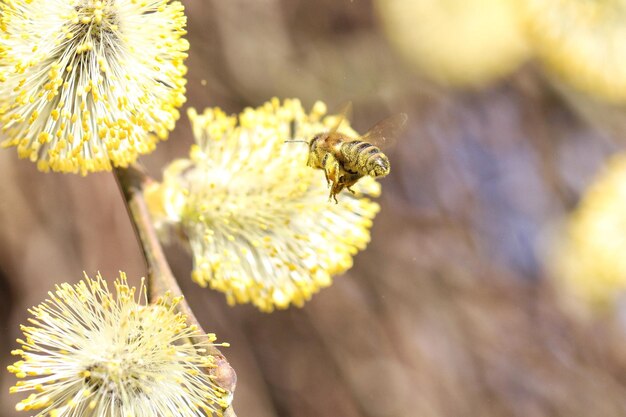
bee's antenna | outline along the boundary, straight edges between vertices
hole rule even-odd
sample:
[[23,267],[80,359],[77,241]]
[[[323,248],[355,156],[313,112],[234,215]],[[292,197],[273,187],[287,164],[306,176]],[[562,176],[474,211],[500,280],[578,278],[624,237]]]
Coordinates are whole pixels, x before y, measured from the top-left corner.
[[283,142],[286,143],[297,143],[301,142],[302,143],[307,143],[307,144],[310,142],[303,140],[287,140]]

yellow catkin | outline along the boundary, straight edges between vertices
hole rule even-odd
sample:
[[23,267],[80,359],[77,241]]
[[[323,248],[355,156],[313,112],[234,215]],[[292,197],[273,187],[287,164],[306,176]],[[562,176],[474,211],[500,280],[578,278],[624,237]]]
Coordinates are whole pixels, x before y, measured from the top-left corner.
[[[29,310],[34,317],[29,320],[33,326],[21,326],[26,340],[17,340],[23,347],[12,352],[22,358],[7,369],[17,377],[24,379],[11,388],[11,393],[32,392],[15,406],[18,411],[40,410],[30,415],[61,417],[80,415],[89,416],[166,416],[197,417],[202,411],[219,415],[231,400],[231,394],[216,385],[209,371],[216,366],[214,357],[206,353],[216,339],[214,334],[207,335],[206,342],[196,326],[188,326],[184,315],[177,313],[176,308],[181,299],[167,295],[152,304],[145,304],[146,290],[142,282],[139,292],[127,283],[125,273],[113,283],[114,291],[110,291],[106,281],[98,275],[94,280],[87,277],[76,285],[62,284],[49,294],[49,299]],[[190,337],[200,341],[192,344]]]
[[[206,109],[201,115],[192,108],[189,113],[196,142],[192,147],[189,159],[176,160],[165,169],[163,183],[153,185],[146,194],[153,215],[159,226],[180,226],[188,237],[194,260],[193,280],[200,285],[224,292],[229,303],[251,303],[266,312],[292,305],[301,306],[318,290],[331,284],[331,276],[346,271],[352,264],[352,256],[366,247],[370,239],[369,227],[380,206],[366,197],[380,195],[380,185],[370,177],[363,178],[355,186],[356,195],[341,193],[338,204],[328,203],[328,190],[323,171],[307,167],[308,144],[283,142],[289,139],[307,140],[332,126],[338,116],[323,117],[327,107],[319,101],[310,113],[306,113],[298,100],[272,100],[255,109],[247,108],[237,116],[229,116],[217,108]],[[341,127],[347,134],[358,136],[345,122]]]
[[1,142],[4,147],[17,146],[15,138],[20,138],[18,156],[36,161],[39,169],[86,174],[93,171],[109,170],[114,166],[124,167],[135,161],[138,156],[153,151],[158,140],[166,139],[179,117],[178,108],[185,102],[185,80],[188,43],[184,38],[186,21],[182,4],[178,1],[160,0],[145,2],[130,0],[16,0],[0,2],[0,108]]

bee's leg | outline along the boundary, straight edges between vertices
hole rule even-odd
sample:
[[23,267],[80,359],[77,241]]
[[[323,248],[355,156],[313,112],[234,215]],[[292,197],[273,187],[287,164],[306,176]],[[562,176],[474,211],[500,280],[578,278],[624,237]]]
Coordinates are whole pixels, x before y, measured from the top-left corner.
[[335,193],[334,195],[332,188],[329,193],[328,200],[329,204],[333,198],[337,204],[337,201]]
[[[328,174],[328,170],[326,165],[327,163],[328,158],[330,154],[327,153],[322,160],[322,165],[321,163],[324,172],[328,187],[332,186],[331,185],[331,182]],[[329,199],[330,201],[330,196]]]
[[329,203],[332,197],[333,200],[334,198],[335,203],[338,204],[338,200],[337,200],[336,196],[344,187],[345,186],[341,183],[333,183],[330,191],[329,198]]
[[357,193],[350,187],[354,186],[360,177],[352,175],[349,179],[347,179],[344,181],[343,182],[348,191],[352,193],[353,195]]
[[338,193],[334,193],[332,189],[331,189],[328,200],[328,202],[331,202],[332,199],[334,199],[335,203],[338,204],[338,199],[337,201],[336,194]]
[[323,167],[328,185],[335,184],[339,181],[337,177],[340,171],[339,163],[335,157],[331,153],[326,153],[322,161],[322,167]]

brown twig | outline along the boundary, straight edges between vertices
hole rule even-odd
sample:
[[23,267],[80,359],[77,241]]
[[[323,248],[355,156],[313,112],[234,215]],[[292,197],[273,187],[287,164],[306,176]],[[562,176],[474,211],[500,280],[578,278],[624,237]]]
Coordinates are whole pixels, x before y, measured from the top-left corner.
[[[117,182],[124,199],[127,209],[146,262],[147,274],[148,297],[152,302],[169,291],[174,297],[183,296],[182,292],[168,264],[151,219],[147,204],[142,191],[151,180],[144,171],[134,165],[128,168],[115,168],[114,171]],[[208,352],[216,358],[216,367],[213,371],[217,385],[233,394],[236,384],[236,374],[222,353],[214,346],[209,344]],[[201,333],[206,334],[184,297],[177,307],[178,312],[186,315],[189,324],[197,326]],[[237,417],[231,405],[224,412],[224,416]],[[206,336],[196,338],[191,342],[208,344]]]

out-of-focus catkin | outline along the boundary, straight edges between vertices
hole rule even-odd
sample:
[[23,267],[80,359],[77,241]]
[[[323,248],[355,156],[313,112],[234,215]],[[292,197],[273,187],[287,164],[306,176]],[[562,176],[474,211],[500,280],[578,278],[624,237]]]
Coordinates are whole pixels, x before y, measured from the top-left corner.
[[410,64],[421,74],[442,84],[457,87],[481,87],[511,73],[530,55],[520,16],[519,2],[524,0],[377,0],[375,4],[386,32],[391,42],[406,60]]
[[609,162],[594,183],[589,187],[576,210],[572,213],[567,221],[564,233],[560,239],[556,239],[548,260],[556,278],[572,294],[577,298],[596,306],[611,306],[626,289],[626,201],[626,155],[616,155]]
[[626,0],[528,0],[523,3],[529,37],[533,49],[546,68],[557,78],[578,90],[603,100],[616,103],[626,103]]

